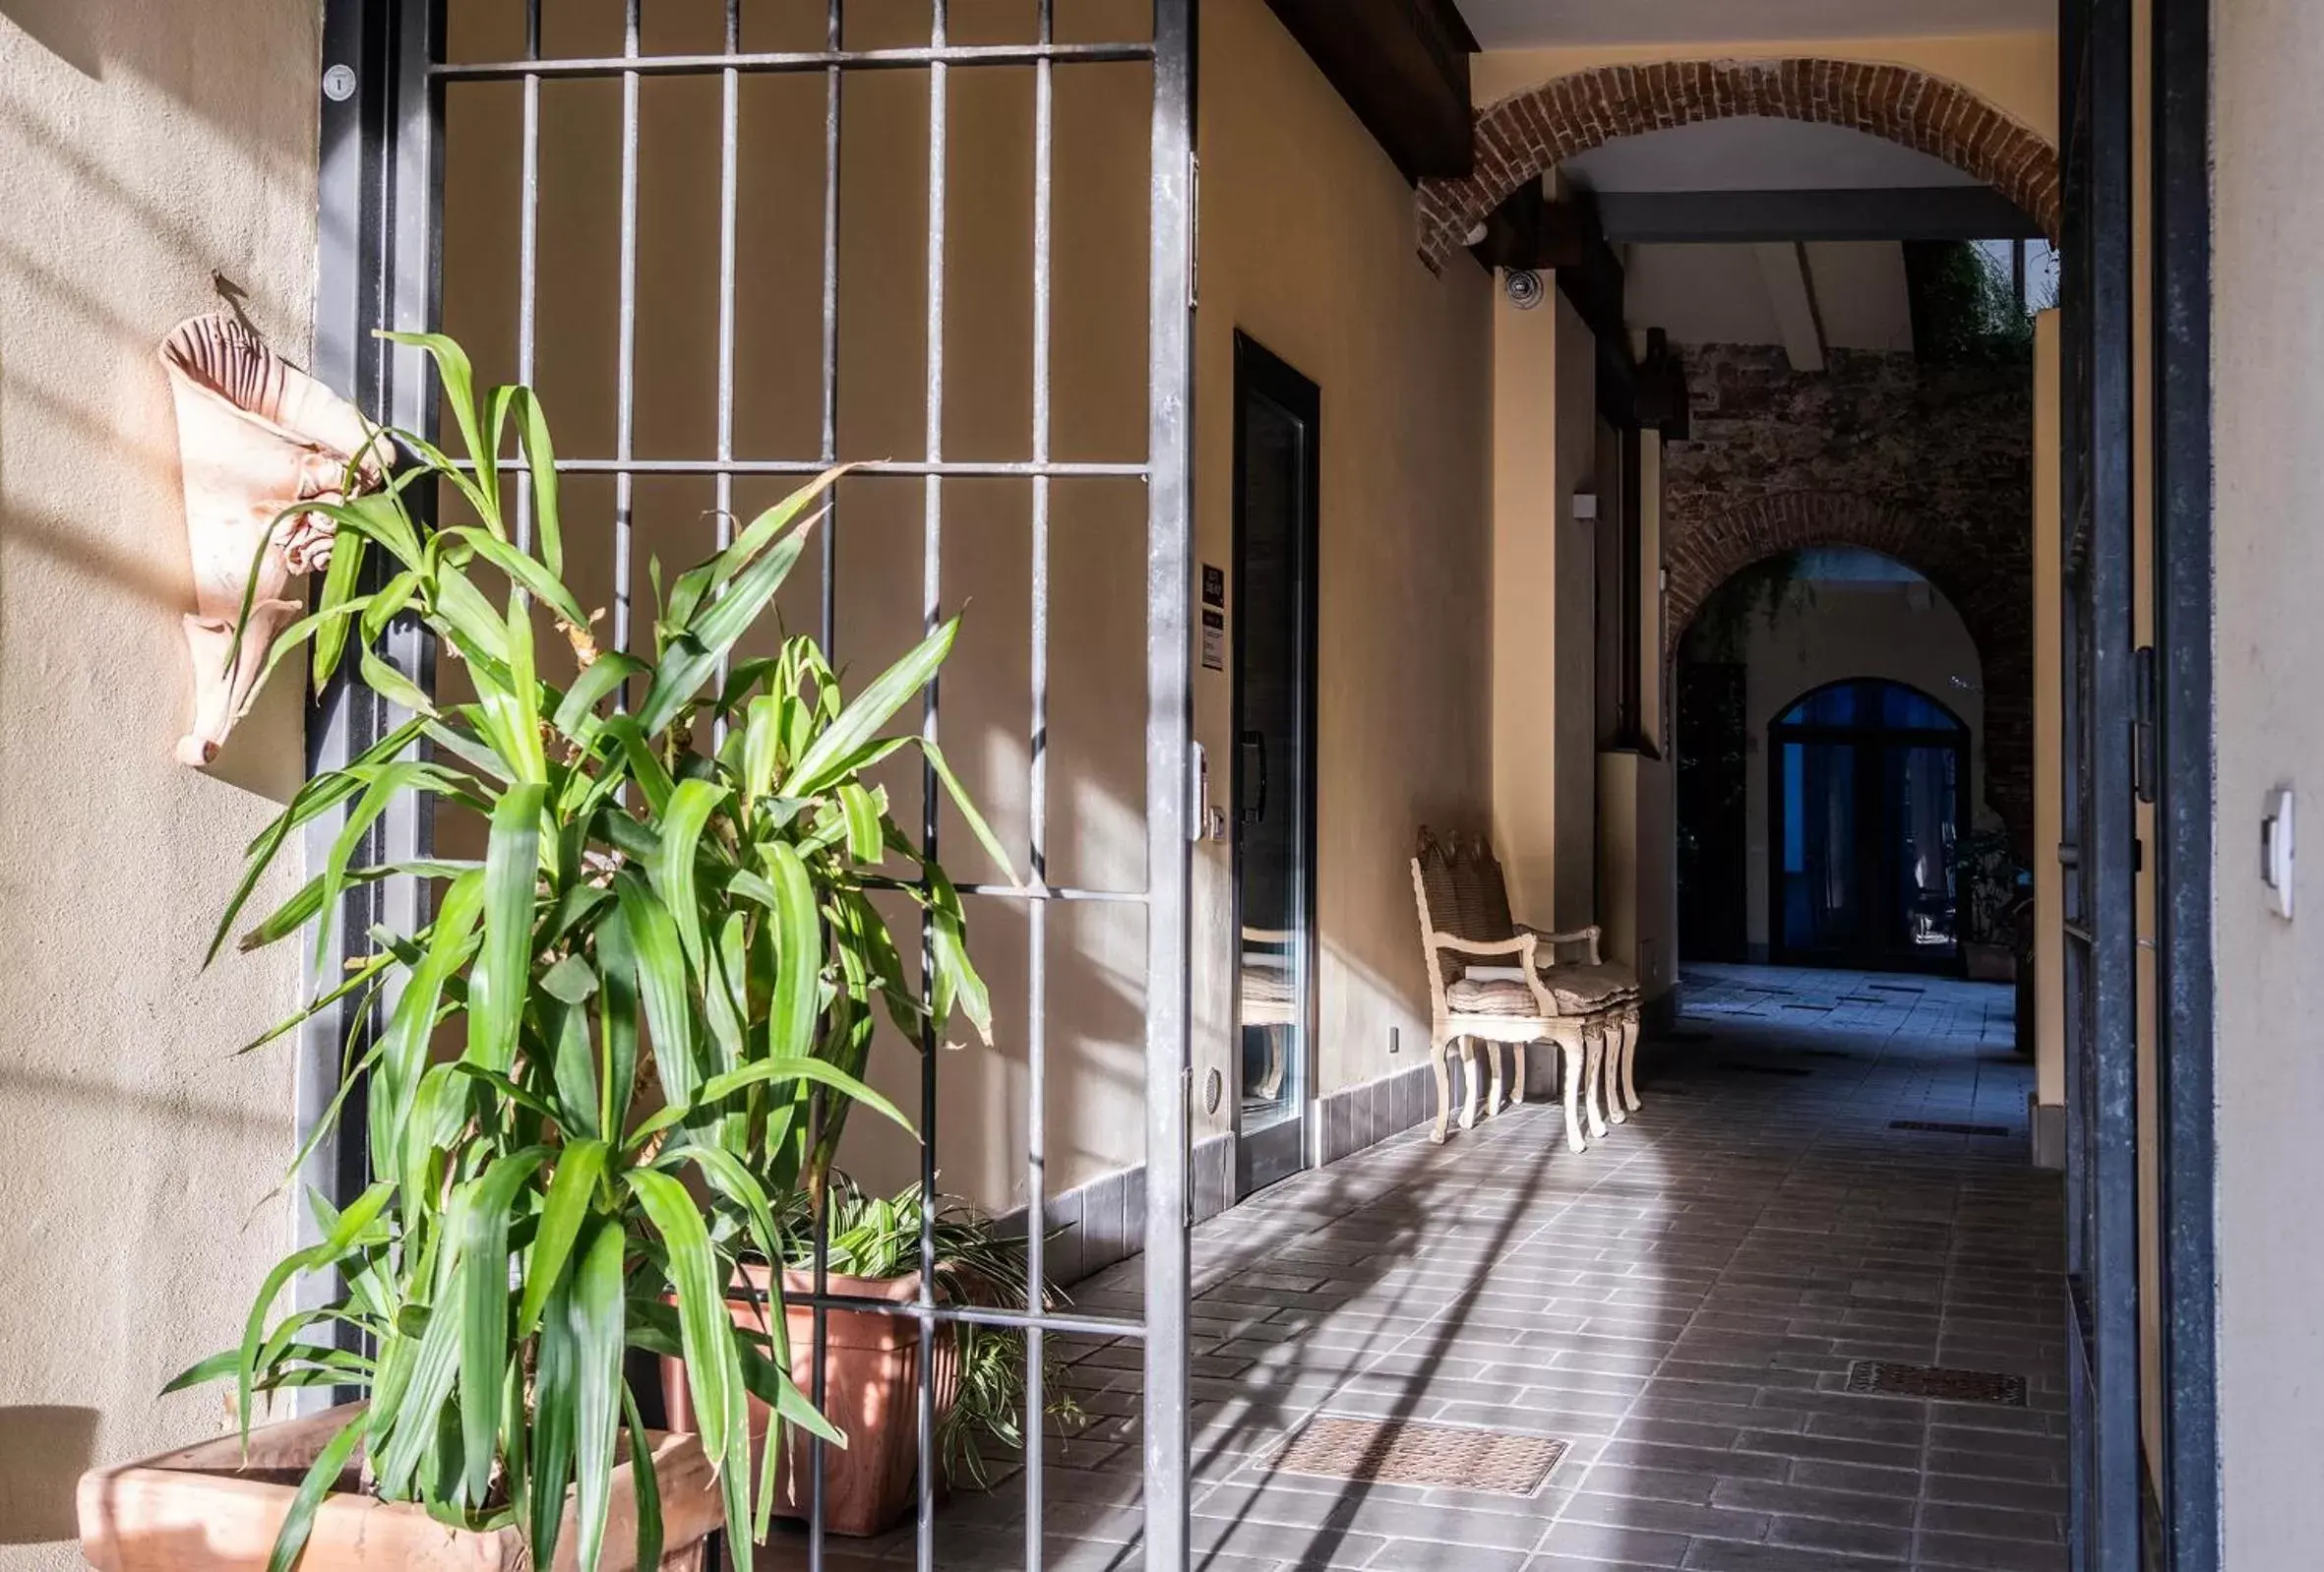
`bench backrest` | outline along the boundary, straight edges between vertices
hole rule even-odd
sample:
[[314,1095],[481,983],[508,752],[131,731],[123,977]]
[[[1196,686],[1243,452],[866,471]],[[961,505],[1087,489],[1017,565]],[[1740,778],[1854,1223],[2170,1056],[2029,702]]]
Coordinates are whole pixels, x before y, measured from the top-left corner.
[[[1445,1012],[1445,991],[1462,978],[1472,958],[1427,943],[1429,936],[1441,933],[1476,941],[1501,941],[1516,937],[1501,872],[1484,836],[1437,835],[1423,825],[1411,867],[1433,1002],[1440,1015]],[[1514,963],[1507,957],[1488,957],[1477,964],[1505,965]]]

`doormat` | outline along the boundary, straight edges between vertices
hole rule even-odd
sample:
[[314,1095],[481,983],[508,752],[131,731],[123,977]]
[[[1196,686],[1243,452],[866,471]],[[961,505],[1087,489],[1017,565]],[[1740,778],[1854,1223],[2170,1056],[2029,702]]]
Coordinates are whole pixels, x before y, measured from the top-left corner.
[[1569,1448],[1567,1441],[1541,1436],[1431,1423],[1318,1416],[1266,1462],[1274,1472],[1418,1486],[1434,1486],[1523,1497],[1537,1492]]
[[1852,1362],[1846,1389],[1851,1393],[1904,1396],[1950,1402],[1983,1403],[2022,1408],[2027,1406],[2027,1380],[2021,1375],[1938,1366],[1859,1360]]
[[1889,1122],[1889,1128],[1898,1129],[1983,1136],[2007,1137],[2013,1132],[2005,1126],[1935,1120],[1894,1119]]

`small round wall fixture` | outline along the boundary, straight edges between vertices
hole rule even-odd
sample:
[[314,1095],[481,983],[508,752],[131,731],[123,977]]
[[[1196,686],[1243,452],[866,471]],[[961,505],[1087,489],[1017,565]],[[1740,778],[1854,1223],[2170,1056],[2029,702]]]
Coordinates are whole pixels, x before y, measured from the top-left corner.
[[1505,272],[1504,289],[1511,304],[1521,310],[1530,310],[1540,305],[1545,295],[1545,287],[1540,273],[1532,270],[1514,269]]

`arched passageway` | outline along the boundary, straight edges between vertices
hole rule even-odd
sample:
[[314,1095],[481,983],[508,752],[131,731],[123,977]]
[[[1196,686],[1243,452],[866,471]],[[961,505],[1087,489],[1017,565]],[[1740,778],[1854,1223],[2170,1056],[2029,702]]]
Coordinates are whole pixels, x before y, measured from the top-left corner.
[[1663,61],[1598,67],[1557,78],[1504,98],[1476,114],[1474,169],[1466,178],[1422,180],[1418,189],[1420,255],[1435,270],[1459,251],[1475,225],[1519,187],[1572,156],[1616,138],[1740,116],[1781,118],[1849,128],[1934,156],[1992,186],[2057,238],[2060,189],[2056,149],[2038,133],[1961,85],[1909,67],[1816,57],[1771,59]]

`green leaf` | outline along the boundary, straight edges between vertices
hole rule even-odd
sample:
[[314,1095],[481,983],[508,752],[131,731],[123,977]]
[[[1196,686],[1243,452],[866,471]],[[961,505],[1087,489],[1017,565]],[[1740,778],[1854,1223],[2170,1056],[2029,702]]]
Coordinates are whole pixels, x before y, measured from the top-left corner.
[[[578,1359],[576,1393],[578,1467],[576,1497],[580,1572],[595,1572],[600,1560],[609,1506],[621,1403],[628,1393],[623,1378],[626,1318],[624,1260],[627,1236],[620,1224],[609,1221],[595,1229],[568,1295],[569,1323]],[[639,1472],[650,1480],[650,1462],[644,1462]]]
[[537,1324],[551,1291],[560,1279],[588,1213],[595,1190],[606,1170],[607,1148],[601,1140],[585,1139],[570,1143],[560,1155],[543,1207],[525,1276],[517,1328],[519,1338],[529,1336]]
[[[491,475],[495,455],[480,430],[471,364],[463,348],[450,336],[440,333],[382,331],[377,335],[385,340],[425,350],[434,360],[444,393],[470,456],[477,461],[481,473]],[[497,515],[497,509],[478,508],[479,514],[490,518]]]
[[410,712],[416,716],[432,718],[437,714],[431,697],[400,672],[373,653],[368,646],[358,648],[358,668],[365,684],[395,706]]
[[576,1474],[578,1402],[582,1357],[574,1335],[571,1282],[560,1281],[538,1334],[534,1389],[527,1542],[532,1567],[554,1566],[568,1489]]
[[787,795],[813,797],[839,780],[846,757],[870,741],[913,695],[926,687],[948,654],[959,627],[957,617],[946,622],[852,699],[835,719],[793,763],[783,788]]
[[636,1402],[625,1386],[622,1395],[633,1470],[638,1536],[634,1565],[641,1570],[660,1565],[664,1536],[657,1474],[649,1435],[639,1415]]
[[800,556],[806,540],[805,528],[784,536],[742,572],[691,627],[676,631],[639,710],[639,722],[648,735],[661,732],[715,672],[718,663],[758,618]]
[[466,1058],[505,1075],[515,1060],[520,1026],[530,981],[535,889],[539,872],[540,814],[547,787],[536,781],[513,785],[493,810],[484,874],[484,941],[469,975],[469,1029]]
[[488,532],[464,526],[443,530],[443,535],[473,547],[477,554],[558,614],[569,626],[585,627],[588,618],[562,580],[538,562]]
[[651,670],[645,663],[620,651],[604,651],[578,676],[555,710],[552,723],[558,731],[585,745],[592,742],[600,727],[591,723],[594,708],[629,679]]
[[412,1096],[427,1064],[438,1009],[446,985],[473,952],[472,938],[482,910],[485,874],[479,870],[461,874],[445,892],[420,964],[411,968],[384,1034],[385,1051],[372,1096],[372,1126],[375,1151],[394,1152],[399,1147]]
[[328,1441],[301,1481],[282,1521],[267,1564],[267,1572],[289,1572],[297,1565],[312,1531],[314,1517],[326,1496],[332,1491],[369,1430],[371,1416],[367,1413],[356,1415]]
[[515,389],[515,410],[520,447],[528,464],[532,480],[534,513],[542,559],[551,574],[563,576],[563,550],[554,451],[546,418],[537,394],[529,388]]
[[[630,1172],[627,1181],[661,1238],[669,1258],[669,1279],[676,1298],[686,1373],[702,1446],[721,1478],[730,1534],[737,1544],[748,1541],[748,1408],[733,1324],[726,1306],[716,1260],[701,1213],[683,1185],[668,1176],[648,1169]],[[734,1467],[738,1454],[744,1466]]]
[[469,1187],[460,1219],[460,1297],[459,1384],[466,1495],[470,1506],[483,1506],[490,1488],[501,1418],[500,1406],[510,1354],[509,1224],[517,1191],[549,1155],[549,1148],[535,1146],[502,1156]]
[[375,1182],[343,1211],[324,1240],[288,1255],[269,1272],[246,1319],[237,1376],[237,1412],[240,1434],[247,1445],[257,1360],[265,1336],[267,1314],[283,1287],[299,1272],[336,1263],[381,1214],[395,1190],[392,1182]]
[[673,588],[665,618],[673,627],[684,628],[692,624],[696,609],[737,575],[814,501],[829,488],[852,466],[842,465],[829,469],[756,516],[715,559],[682,575]]
[[668,1102],[681,1108],[693,1102],[699,1079],[695,1061],[693,1019],[683,952],[675,920],[645,882],[633,872],[625,870],[615,876],[614,885],[636,968],[647,1025],[651,1033],[654,1061]]
[[798,852],[786,842],[776,841],[766,846],[764,862],[778,898],[773,932],[777,965],[768,1019],[768,1052],[780,1058],[803,1058],[810,1053],[820,1001],[818,985],[824,962],[824,936],[812,877]]
[[872,1109],[910,1133],[916,1133],[910,1120],[900,1109],[861,1080],[822,1058],[806,1058],[762,1059],[707,1080],[690,1105],[666,1107],[640,1123],[625,1145],[632,1151],[642,1147],[651,1136],[678,1123],[698,1110],[710,1108],[751,1086],[798,1081],[823,1085]]
[[1010,884],[1018,883],[1011,861],[949,765],[944,754],[934,740],[921,740],[921,751],[977,840]]
[[[314,686],[319,693],[336,670],[343,650],[347,629],[347,618],[331,614],[349,608],[368,545],[366,537],[350,532],[346,537],[334,539],[331,563],[315,604],[314,617],[324,620],[316,627],[312,669]],[[288,641],[288,630],[282,641]]]
[[639,1000],[636,954],[630,940],[627,915],[617,910],[598,926],[596,950],[599,974],[600,1131],[609,1139],[617,1136],[626,1120],[635,1081],[638,1046]]
[[839,783],[837,794],[847,826],[849,853],[858,862],[875,865],[883,861],[884,843],[882,820],[885,811],[876,795],[857,781],[850,780]]
[[696,888],[696,861],[703,828],[726,795],[723,789],[708,780],[690,779],[676,785],[664,814],[658,854],[649,862],[648,873],[654,889],[674,918],[685,956],[698,975],[706,977],[701,905]]

